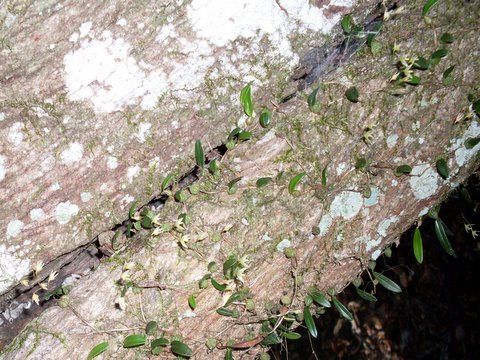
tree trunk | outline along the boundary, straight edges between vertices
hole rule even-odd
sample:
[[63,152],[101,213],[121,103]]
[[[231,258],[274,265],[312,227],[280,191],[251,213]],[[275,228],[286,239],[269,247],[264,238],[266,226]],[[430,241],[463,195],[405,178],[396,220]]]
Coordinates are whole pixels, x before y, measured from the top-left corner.
[[[148,358],[150,348],[123,349],[122,342],[127,334],[142,334],[147,322],[155,319],[168,338],[177,337],[193,349],[196,358],[223,358],[227,341],[261,340],[260,324],[274,313],[279,320],[303,310],[304,298],[311,286],[340,292],[407,229],[468,176],[478,160],[479,112],[478,3],[448,0],[437,4],[422,18],[423,2],[394,2],[383,5],[368,0],[354,5],[349,1],[223,1],[217,0],[93,2],[64,1],[9,1],[1,7],[0,100],[0,229],[0,345],[5,359],[84,358],[97,343],[109,341],[106,358]],[[240,89],[251,82],[254,116],[239,103]],[[227,306],[239,317],[220,316],[217,311],[233,293],[243,296]],[[337,24],[345,13],[351,13],[360,30]],[[265,108],[272,112],[270,123],[259,125],[259,116]],[[204,279],[207,274],[228,288],[220,291]],[[204,344],[208,338],[216,338],[219,345],[211,353]],[[204,170],[201,154],[193,148],[198,139],[207,158]],[[238,261],[229,271],[222,268],[230,256]],[[241,349],[251,358],[262,349]],[[191,309],[187,298],[195,294],[197,307]],[[252,299],[255,307],[246,311],[246,298]],[[245,132],[228,136],[236,126]],[[307,96],[319,87],[315,100]],[[429,59],[425,70],[420,57]]]

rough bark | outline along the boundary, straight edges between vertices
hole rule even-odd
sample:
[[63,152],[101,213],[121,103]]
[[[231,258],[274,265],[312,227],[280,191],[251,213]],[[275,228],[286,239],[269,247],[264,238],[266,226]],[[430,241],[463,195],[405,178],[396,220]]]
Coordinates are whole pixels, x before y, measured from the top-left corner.
[[[323,26],[309,25],[306,12],[291,13],[296,7],[273,1],[267,13],[282,24],[259,32],[239,31],[236,38],[215,37],[193,21],[196,2],[124,2],[120,4],[82,4],[67,1],[46,3],[10,2],[3,9],[1,81],[1,208],[0,228],[4,229],[0,246],[2,292],[19,296],[13,301],[3,297],[0,334],[4,344],[23,308],[42,309],[28,299],[37,288],[15,286],[40,260],[48,264],[33,284],[76,257],[82,259],[81,273],[68,297],[68,307],[51,306],[28,325],[4,351],[5,359],[81,358],[99,341],[110,341],[109,358],[148,356],[147,349],[127,350],[120,346],[124,336],[144,327],[147,320],[157,320],[168,335],[180,335],[194,350],[197,358],[224,356],[219,349],[209,356],[203,342],[211,336],[225,344],[228,339],[240,341],[258,332],[259,324],[286,294],[293,298],[292,310],[301,309],[308,286],[341,290],[416,220],[461,182],[473,167],[480,144],[467,150],[464,140],[480,136],[477,116],[462,120],[472,109],[466,94],[478,95],[478,2],[444,1],[431,11],[432,23],[427,25],[421,17],[422,2],[404,3],[404,9],[387,21],[376,39],[383,47],[375,56],[365,47],[347,63],[331,72],[322,68],[322,57],[329,58],[328,48],[343,49],[345,55],[358,44],[344,42],[338,25],[329,39],[318,31],[325,30],[349,9],[319,2],[313,16],[325,16]],[[167,231],[155,236],[145,230],[124,241],[120,250],[100,262],[80,251],[94,239],[98,247],[109,244],[110,228],[125,230],[130,202],[135,198],[139,205],[164,203],[158,184],[167,173],[186,174],[192,168],[194,139],[201,139],[206,150],[214,149],[221,164],[219,176],[195,172],[182,183],[194,181],[201,189],[182,204],[169,198],[158,212],[158,223],[172,225],[184,211],[192,219],[185,232]],[[199,291],[197,282],[208,272],[206,264],[215,260],[219,266],[231,255],[249,258],[243,280],[256,304],[254,315],[239,305],[240,319],[228,319],[215,313],[225,299],[212,287]],[[428,56],[441,47],[448,47],[448,55],[426,71],[418,71],[422,84],[398,89],[389,80],[398,71],[396,64],[400,56]],[[272,123],[266,130],[245,118],[238,103],[238,92],[247,81],[253,81],[255,110],[270,107],[273,111]],[[252,131],[253,138],[224,153],[219,146],[237,124]],[[303,88],[319,76],[321,85],[314,111],[309,110]],[[354,9],[358,23],[369,20],[376,4],[367,1]],[[296,197],[287,191],[289,179],[301,172],[307,173]],[[444,181],[434,167],[440,156],[446,159],[451,173]],[[359,102],[349,102],[344,91],[354,84],[360,92]],[[394,169],[401,164],[412,165],[412,174],[396,177]],[[121,274],[137,286],[122,297]],[[447,46],[438,40],[443,32],[453,33],[455,41]],[[189,311],[187,297],[195,292],[198,305],[194,312]],[[281,250],[285,245],[296,249],[296,258],[288,259]],[[228,192],[228,182],[241,176],[236,193]],[[258,189],[254,182],[263,176],[274,180]],[[453,64],[452,80],[442,80],[443,71]],[[367,159],[366,168],[354,169],[358,157]],[[124,298],[128,306],[122,311],[114,304]],[[401,47],[396,55],[389,51],[393,43]],[[179,246],[185,233],[190,238],[186,246]],[[63,269],[61,281],[74,270]],[[126,272],[124,264],[134,262],[134,266]],[[324,168],[327,182],[321,185]],[[293,72],[298,57],[301,66]]]

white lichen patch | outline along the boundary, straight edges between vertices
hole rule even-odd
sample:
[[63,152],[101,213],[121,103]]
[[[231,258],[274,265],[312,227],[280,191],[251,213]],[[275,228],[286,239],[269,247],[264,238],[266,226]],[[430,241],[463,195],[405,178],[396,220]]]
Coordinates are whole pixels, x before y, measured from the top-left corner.
[[6,166],[5,168],[6,158],[4,156],[0,155],[0,181],[1,181],[5,178],[6,172]]
[[382,253],[381,249],[378,249],[376,250],[372,253],[371,258],[373,260],[377,260],[377,259],[381,254]]
[[29,271],[30,261],[27,259],[20,259],[6,249],[6,245],[0,244],[0,294],[7,290],[14,284],[20,281]]
[[118,166],[118,161],[116,157],[112,156],[108,156],[107,161],[107,165],[109,169],[116,169]]
[[20,220],[16,219],[9,222],[7,226],[6,235],[7,239],[9,239],[18,236],[21,232],[24,226],[24,223]]
[[416,199],[421,200],[425,199],[435,194],[436,190],[438,189],[438,185],[439,177],[435,169],[433,169],[429,164],[424,164],[422,165],[418,165],[413,167],[410,175],[409,182],[412,191]]
[[365,248],[367,252],[369,252],[375,247],[381,244],[382,240],[382,237],[378,237],[377,239],[369,239],[366,244],[366,248]]
[[380,192],[378,187],[374,186],[372,186],[371,185],[370,190],[371,193],[369,198],[365,198],[364,200],[364,204],[366,207],[370,207],[375,205],[378,203],[379,199]]
[[24,124],[20,122],[16,122],[12,124],[12,125],[9,129],[8,135],[7,136],[7,140],[14,146],[19,146],[23,141],[24,135],[22,131],[24,127]]
[[92,27],[92,22],[90,21],[88,21],[84,23],[79,27],[80,38],[87,36],[90,32]]
[[319,231],[320,229],[319,235],[323,236],[324,235],[328,232],[329,229],[332,224],[333,220],[329,213],[323,215],[318,226],[319,226]]
[[80,197],[82,202],[86,202],[90,201],[93,197],[91,193],[89,192],[82,192],[80,195]]
[[279,252],[283,252],[286,248],[291,247],[291,241],[288,239],[282,239],[276,246],[276,250]]
[[33,208],[29,213],[30,219],[33,221],[40,221],[45,219],[46,217],[46,215],[43,209],[39,208]]
[[461,138],[456,139],[451,141],[451,145],[449,150],[455,152],[455,160],[459,167],[465,165],[480,149],[480,143],[470,149],[465,148],[465,141],[470,138],[480,137],[480,127],[477,121],[472,121],[472,122]]
[[140,166],[136,165],[134,166],[130,166],[127,170],[127,178],[130,184],[131,182],[132,184],[133,179],[139,175],[141,170]]
[[77,162],[78,162],[82,159],[83,155],[83,145],[78,142],[74,142],[69,144],[69,145],[66,149],[61,152],[60,156],[62,163],[63,163],[68,166],[72,165]]
[[361,194],[357,192],[351,191],[344,191],[335,197],[330,206],[330,214],[332,218],[339,217],[346,219],[350,219],[357,215],[361,208],[363,204],[363,198]]
[[399,218],[398,216],[392,216],[388,218],[380,222],[380,223],[377,229],[377,233],[381,236],[384,237],[387,235],[387,231],[390,226],[391,225],[397,222],[398,222]]
[[144,143],[146,141],[146,137],[150,134],[151,130],[151,123],[145,122],[141,122],[138,126],[138,130],[135,136],[140,143]]
[[398,139],[398,135],[397,134],[393,134],[389,136],[388,136],[386,140],[387,146],[390,150],[391,149],[397,144]]
[[420,211],[418,216],[420,217],[426,215],[428,213],[429,209],[430,208],[426,207],[424,208]]
[[53,192],[57,191],[61,189],[61,187],[59,183],[60,182],[57,182],[53,184],[50,187],[50,188]]
[[70,221],[73,216],[77,215],[79,211],[79,207],[77,205],[73,204],[69,201],[65,202],[62,202],[57,205],[55,209],[55,216],[58,223],[62,225],[66,224]]
[[343,174],[346,169],[347,165],[346,163],[341,163],[337,166],[336,171],[337,176],[339,176]]

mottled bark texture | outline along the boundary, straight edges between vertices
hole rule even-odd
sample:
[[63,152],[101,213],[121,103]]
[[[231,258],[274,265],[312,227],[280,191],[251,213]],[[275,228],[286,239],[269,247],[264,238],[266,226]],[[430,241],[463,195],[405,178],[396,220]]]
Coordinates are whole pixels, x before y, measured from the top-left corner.
[[[49,264],[36,280],[49,275],[76,251],[103,233],[101,243],[109,245],[110,229],[126,221],[130,203],[145,204],[160,194],[160,184],[166,173],[185,174],[194,166],[193,145],[200,138],[206,152],[222,144],[235,125],[252,131],[252,139],[239,143],[219,158],[220,168],[216,176],[204,171],[183,204],[168,198],[156,220],[167,228],[173,226],[182,212],[191,218],[183,233],[172,229],[154,237],[148,229],[137,232],[117,253],[91,263],[94,270],[68,277],[75,285],[62,305],[47,308],[7,346],[8,332],[19,315],[38,306],[27,299],[2,299],[0,330],[4,359],[83,358],[99,342],[110,341],[107,358],[148,358],[149,350],[144,347],[133,350],[122,349],[122,338],[144,328],[146,321],[156,320],[168,336],[181,336],[199,359],[223,357],[223,349],[208,354],[203,342],[212,336],[224,345],[228,339],[239,341],[258,334],[259,324],[286,294],[293,298],[292,310],[301,309],[308,286],[341,290],[406,229],[462,181],[474,166],[480,145],[467,150],[464,140],[480,136],[480,126],[466,95],[479,98],[479,71],[478,2],[443,1],[430,11],[431,24],[421,17],[423,2],[410,1],[386,21],[376,40],[374,55],[369,47],[362,48],[348,62],[321,78],[318,83],[286,102],[280,100],[302,86],[292,80],[294,68],[304,56],[344,38],[338,22],[342,13],[352,11],[356,22],[362,23],[377,4],[367,1],[354,6],[348,1],[319,2],[295,1],[236,2],[194,1],[57,2],[7,1],[1,10],[0,97],[0,230],[0,292],[8,294],[27,275],[39,261]],[[199,291],[198,282],[208,271],[207,264],[215,260],[221,269],[212,276],[222,279],[221,266],[230,254],[248,260],[242,280],[255,302],[255,312],[247,312],[242,304],[231,306],[241,312],[238,319],[223,317],[215,312],[226,298],[211,286]],[[390,81],[401,58],[428,57],[440,48],[448,48],[448,54],[427,70],[414,70],[421,79],[419,86],[399,87]],[[238,101],[240,89],[251,80],[256,115],[247,120]],[[262,108],[270,108],[274,115],[267,129],[256,124]],[[446,181],[437,174],[435,163],[440,156],[446,159],[450,172]],[[306,172],[295,196],[288,192],[289,179]],[[308,109],[307,96],[314,87],[320,86],[314,109]],[[347,100],[344,91],[354,85],[359,91],[358,103]],[[409,175],[395,176],[395,168],[405,163],[413,167]],[[288,260],[281,249],[295,247],[297,257]],[[197,293],[197,309],[190,310],[186,298]],[[439,40],[444,32],[452,33],[454,41],[446,45]],[[236,192],[228,191],[228,182],[241,176]],[[259,189],[256,179],[272,176],[272,181]],[[366,159],[366,167],[354,169],[359,158]],[[122,281],[137,285],[123,293]],[[454,64],[454,69],[445,80],[442,73]],[[321,183],[326,168],[326,186]]]

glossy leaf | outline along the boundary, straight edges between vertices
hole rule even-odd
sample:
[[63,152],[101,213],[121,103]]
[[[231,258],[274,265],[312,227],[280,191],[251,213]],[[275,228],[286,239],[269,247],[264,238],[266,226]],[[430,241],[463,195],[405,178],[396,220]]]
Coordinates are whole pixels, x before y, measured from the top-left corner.
[[300,334],[296,332],[283,332],[282,335],[284,337],[287,339],[292,340],[296,340],[301,338],[301,334]]
[[435,232],[440,243],[442,247],[447,253],[448,254],[454,257],[456,257],[456,256],[455,252],[448,239],[446,226],[440,218],[435,219]]
[[432,7],[437,4],[439,0],[427,0],[423,7],[422,12],[422,16],[426,16]]
[[259,118],[259,122],[260,124],[263,128],[267,128],[269,126],[271,119],[271,113],[268,109],[264,109],[261,114]]
[[220,284],[214,279],[212,278],[210,279],[212,284],[215,289],[222,292],[226,289],[227,285],[225,284]]
[[171,342],[171,351],[176,355],[181,356],[185,358],[190,358],[193,354],[193,352],[187,345],[180,341],[175,340]]
[[233,352],[232,348],[227,348],[225,356],[225,360],[233,360]]
[[345,95],[348,100],[354,103],[358,102],[359,98],[359,93],[357,88],[355,87],[350,87],[350,88],[346,90]]
[[389,290],[396,293],[401,293],[402,291],[399,285],[397,284],[392,280],[386,276],[382,274],[378,273],[374,271],[373,274],[380,284],[381,285],[388,290]]
[[158,355],[164,350],[162,349],[168,345],[169,345],[169,340],[163,337],[162,338],[158,338],[152,341],[151,344],[151,351],[153,355]]
[[322,170],[322,174],[321,181],[323,187],[326,187],[327,183],[327,167],[326,167]]
[[472,107],[474,111],[477,115],[478,116],[480,117],[480,99],[478,100],[477,100],[472,103]]
[[107,350],[109,345],[108,342],[103,342],[99,344],[92,348],[87,357],[87,360],[91,360],[103,353]]
[[161,190],[162,192],[170,186],[173,182],[173,178],[174,178],[173,174],[168,174],[163,180],[161,186]]
[[449,44],[454,42],[454,38],[452,34],[448,33],[441,34],[440,41],[444,43]]
[[205,157],[202,145],[200,140],[196,140],[195,145],[195,155],[196,163],[199,168],[203,168],[205,164]]
[[308,307],[304,307],[304,311],[303,312],[305,324],[310,334],[315,338],[317,338],[318,333],[316,328],[315,323],[312,316],[309,308]]
[[193,310],[195,309],[197,304],[196,303],[196,298],[194,294],[191,294],[188,299],[188,303],[191,309]]
[[228,317],[238,317],[238,312],[224,307],[221,307],[217,309],[216,312],[220,315]]
[[410,174],[412,170],[412,167],[409,165],[404,164],[397,167],[395,171],[395,175],[398,176]]
[[405,81],[407,84],[411,85],[416,86],[420,84],[421,78],[419,76],[413,75]]
[[447,79],[450,75],[454,69],[455,67],[455,65],[454,65],[452,66],[451,66],[444,71],[442,77],[444,78],[442,79]]
[[443,179],[447,179],[449,175],[449,172],[448,165],[445,159],[443,158],[439,158],[436,162],[436,167],[437,171],[439,174]]
[[317,87],[311,92],[307,99],[307,102],[310,109],[312,110],[316,104],[317,100],[316,98],[317,96],[318,90],[319,92],[319,87]]
[[355,166],[354,164],[356,170],[359,170],[366,167],[367,163],[367,162],[366,158],[362,157],[358,158],[356,160]]
[[152,335],[156,333],[158,326],[157,322],[155,321],[151,321],[147,323],[145,332],[146,332],[147,335]]
[[134,216],[136,211],[136,206],[138,202],[139,201],[134,201],[131,205],[129,209],[129,218],[132,219],[133,219]]
[[123,342],[123,347],[126,348],[131,348],[141,346],[145,344],[146,340],[146,336],[145,335],[141,335],[133,334],[135,335],[130,335],[125,338]]
[[239,293],[234,293],[228,298],[224,305],[224,307],[226,307],[232,303],[235,302],[243,300],[246,297],[243,294]]
[[414,232],[413,239],[413,245],[414,255],[418,263],[422,263],[423,261],[423,243],[421,235],[421,233],[418,227],[417,227]]
[[327,308],[331,307],[330,301],[328,299],[325,293],[322,292],[317,289],[312,289],[309,293],[310,296],[317,304]]
[[413,66],[415,69],[422,70],[426,70],[429,68],[430,64],[428,60],[427,60],[423,57],[419,57],[415,62]]
[[443,48],[436,51],[431,55],[431,59],[440,59],[448,55],[448,50],[444,48]]
[[357,286],[356,290],[357,294],[363,299],[372,302],[376,302],[377,300],[377,299],[374,295],[370,293],[360,289]]
[[341,316],[350,321],[353,321],[353,316],[350,312],[345,305],[342,304],[339,300],[334,297],[332,297],[332,301],[334,305],[341,315]]
[[291,179],[289,183],[288,188],[289,193],[293,195],[294,194],[298,193],[298,189],[297,191],[296,188],[298,184],[306,174],[304,173],[299,173]]
[[242,178],[243,177],[239,177],[237,178],[236,178],[230,181],[227,185],[228,188],[230,189],[235,186],[237,182],[239,182]]
[[252,85],[248,84],[241,90],[240,97],[240,101],[243,107],[243,109],[246,115],[250,117],[253,115],[253,104],[251,96],[251,86]]
[[244,131],[242,130],[238,135],[238,139],[242,141],[245,141],[251,139],[252,133],[248,131]]
[[266,185],[272,181],[272,178],[270,177],[262,177],[264,178],[259,178],[256,182],[256,187],[259,188],[266,186]]
[[476,137],[474,138],[468,138],[464,143],[466,149],[471,149],[475,147],[479,142],[480,144],[480,137]]
[[352,16],[349,14],[348,14],[344,16],[341,21],[341,26],[345,34],[350,34],[352,31],[354,23],[353,22]]

